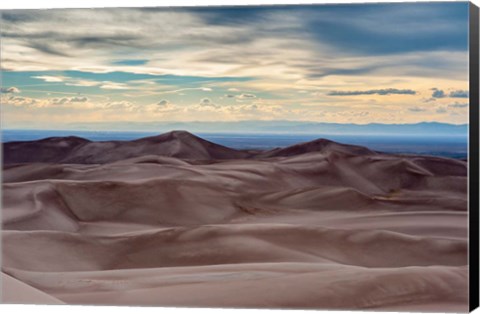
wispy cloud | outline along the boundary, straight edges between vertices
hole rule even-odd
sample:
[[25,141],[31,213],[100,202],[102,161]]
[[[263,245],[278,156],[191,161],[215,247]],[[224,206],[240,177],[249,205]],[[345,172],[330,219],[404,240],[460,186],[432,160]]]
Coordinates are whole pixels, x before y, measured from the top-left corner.
[[387,89],[376,89],[372,90],[354,91],[332,91],[328,93],[328,95],[333,96],[347,96],[368,95],[390,95],[394,94],[401,95],[415,95],[416,91],[409,89],[401,89],[389,88]]
[[455,102],[457,103],[449,104],[448,107],[451,108],[466,108],[470,105],[467,103],[461,103]]
[[251,99],[256,98],[256,95],[252,94],[245,93],[238,95],[237,98],[240,99]]
[[47,82],[64,82],[66,78],[62,76],[48,76],[44,75],[46,76],[33,76],[33,78],[39,79],[44,81]]
[[409,111],[414,112],[423,112],[427,110],[424,108],[419,107],[415,106],[416,107],[412,107],[408,108]]
[[112,62],[113,65],[118,65],[133,66],[137,66],[144,65],[149,61],[145,59],[127,59],[125,60],[120,60]]
[[[463,73],[454,57],[458,51],[466,51],[467,27],[461,24],[469,14],[465,4],[386,4],[358,6],[321,6],[275,9],[260,14],[257,8],[215,9],[204,11],[192,9],[150,9],[144,10],[120,8],[87,10],[83,9],[3,12],[5,22],[2,31],[4,38],[4,68],[14,70],[80,70],[101,73],[108,71],[127,71],[139,73],[190,75],[249,75],[273,77],[294,76],[305,78],[316,78],[335,75],[347,76],[381,72],[387,68],[394,68],[398,71],[414,71],[428,75],[433,72]],[[448,51],[450,58],[438,57],[438,51]],[[129,59],[118,58],[121,53],[136,56]],[[442,40],[437,40],[440,28],[443,32]],[[402,30],[392,26],[402,24]],[[349,18],[349,14],[355,14],[355,19]],[[437,31],[432,33],[432,24]],[[339,61],[332,64],[331,59]]]
[[436,113],[441,114],[443,114],[447,113],[447,109],[444,107],[440,107],[436,109]]
[[68,86],[89,87],[98,87],[102,89],[119,90],[123,90],[132,89],[133,87],[127,84],[122,82],[102,81],[75,78],[63,76],[33,76],[33,78],[42,80],[49,83],[63,83]]
[[104,81],[106,82],[101,82],[98,84],[101,89],[121,90],[131,89],[132,88],[128,85],[124,83],[120,83],[114,82]]

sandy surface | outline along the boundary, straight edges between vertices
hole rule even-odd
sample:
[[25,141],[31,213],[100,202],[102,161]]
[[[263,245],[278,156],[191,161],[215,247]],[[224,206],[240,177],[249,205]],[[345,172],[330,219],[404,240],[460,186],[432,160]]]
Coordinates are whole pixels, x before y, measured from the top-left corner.
[[[170,146],[164,146],[162,156],[124,151],[130,158],[99,163],[7,163],[3,171],[3,276],[3,301],[10,303],[48,303],[278,308],[369,309],[403,311],[464,312],[468,309],[467,222],[467,165],[463,161],[433,157],[385,155],[363,148],[322,141],[257,154],[233,152],[204,144],[211,150],[195,151],[199,143],[176,142],[166,136]],[[186,156],[201,156],[197,159],[173,157],[172,146]],[[63,152],[66,159],[83,154],[93,156],[91,152]],[[103,160],[112,154],[95,150],[95,160]],[[159,146],[158,137],[141,142]],[[84,150],[86,142],[75,139]]]

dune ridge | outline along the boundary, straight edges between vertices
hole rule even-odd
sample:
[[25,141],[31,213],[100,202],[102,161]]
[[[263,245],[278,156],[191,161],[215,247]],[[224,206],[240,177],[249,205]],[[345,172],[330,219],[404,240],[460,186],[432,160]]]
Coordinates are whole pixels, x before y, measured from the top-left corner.
[[107,163],[147,155],[155,155],[197,160],[224,159],[236,159],[248,157],[248,153],[235,150],[205,140],[185,131],[173,131],[156,136],[143,138],[132,141],[116,141],[94,142],[78,137],[54,137],[37,141],[9,142],[3,144],[4,164],[35,162],[88,164]]
[[2,227],[3,252],[4,302],[17,302],[14,291],[24,293],[23,302],[54,303],[183,306],[344,309],[390,309],[410,311],[466,311],[468,306],[467,217],[467,162],[460,160],[427,156],[395,155],[372,151],[367,148],[337,143],[323,139],[275,150],[250,152],[238,151],[205,141],[187,132],[173,132],[129,142],[93,142],[75,137],[53,138],[30,142],[4,143]]

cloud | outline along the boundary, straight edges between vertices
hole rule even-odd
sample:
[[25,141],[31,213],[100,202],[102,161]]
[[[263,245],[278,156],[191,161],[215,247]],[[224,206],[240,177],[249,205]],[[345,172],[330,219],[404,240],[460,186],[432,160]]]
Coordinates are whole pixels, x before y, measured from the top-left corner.
[[171,103],[167,100],[164,99],[160,101],[157,103],[157,106],[165,107],[166,106]]
[[145,113],[149,115],[153,113],[154,114],[159,114],[162,116],[166,116],[164,115],[168,114],[181,111],[183,108],[176,105],[170,102],[169,100],[165,99],[161,99],[161,100],[155,103],[153,103],[145,105],[137,105],[136,108],[136,112],[143,114]]
[[448,105],[449,108],[466,108],[470,105],[467,103],[457,103],[456,101],[456,103]]
[[87,102],[89,99],[86,97],[74,97],[70,99],[70,102]]
[[[141,10],[134,8],[48,10],[23,12],[17,11],[6,12],[3,16],[8,16],[2,26],[3,44],[3,68],[13,70],[78,70],[99,73],[118,71],[179,75],[230,76],[234,75],[283,78],[292,77],[311,79],[329,75],[358,76],[367,73],[395,70],[395,74],[413,71],[420,76],[438,76],[438,72],[462,75],[467,64],[465,58],[467,30],[462,23],[468,18],[464,4],[372,4],[364,6],[317,6],[268,9],[252,8],[247,9],[211,8],[207,10],[184,8],[180,10],[160,9]],[[119,52],[127,51],[128,58],[119,60]],[[337,59],[335,67],[327,60]]]
[[445,107],[439,107],[441,108],[437,108],[436,112],[440,114],[443,114],[447,112],[447,111]]
[[223,95],[227,98],[234,98],[239,101],[253,99],[257,98],[255,97],[257,96],[253,94],[243,93],[239,95],[229,94],[228,94]]
[[422,112],[427,111],[423,108],[422,108],[415,106],[416,107],[412,107],[408,108],[409,111],[414,112]]
[[70,86],[89,87],[97,86],[101,84],[100,82],[96,81],[88,80],[76,79],[68,78],[68,81],[65,82],[65,85]]
[[256,95],[250,94],[244,94],[246,93],[239,95],[238,94],[237,99],[251,99],[256,98]]
[[20,89],[19,89],[16,87],[11,87],[7,88],[1,88],[0,91],[2,94],[9,94],[16,93],[20,93]]
[[208,98],[204,98],[200,100],[200,105],[208,105],[212,103],[212,101]]
[[70,99],[65,97],[61,98],[55,98],[51,99],[51,104],[56,105],[63,105],[70,102]]
[[90,100],[86,97],[82,96],[76,96],[74,97],[69,97],[53,98],[48,101],[50,104],[57,105],[63,105],[73,103],[84,103],[89,101]]
[[[360,7],[356,5],[334,6],[318,12],[306,13],[310,8],[304,8],[305,15],[303,19],[310,24],[312,35],[319,39],[346,51],[354,51],[358,53],[380,55],[427,51],[442,49],[450,51],[467,50],[468,44],[467,25],[468,11],[466,6],[445,4],[431,5],[427,3],[403,3],[398,5],[386,4],[365,4]],[[447,20],[456,25],[445,25],[445,20]],[[439,41],[438,31],[443,35]],[[436,32],[432,27],[438,28]],[[398,25],[403,25],[399,29]]]
[[[243,118],[312,119],[333,122],[346,120],[339,113],[370,111],[369,118],[359,119],[363,123],[379,121],[396,122],[416,121],[423,116],[407,109],[416,105],[423,107],[422,100],[431,94],[425,86],[442,88],[450,95],[452,90],[463,89],[468,62],[467,46],[463,44],[467,38],[468,4],[371,4],[363,6],[323,6],[263,8],[232,8],[134,9],[123,8],[16,11],[3,12],[2,37],[2,67],[9,76],[4,86],[19,85],[24,96],[37,96],[41,92],[71,96],[86,94],[96,102],[68,102],[70,107],[96,106],[98,111],[90,116],[82,116],[80,111],[69,111],[70,116],[80,119],[100,119],[103,102],[125,100],[137,104],[142,116],[107,112],[105,118],[130,119],[152,119],[148,113],[168,108],[179,115],[160,118],[237,120]],[[45,91],[29,91],[21,85],[36,85],[33,76],[41,82]],[[162,97],[181,100],[181,105],[160,104]],[[458,99],[437,99],[437,105],[446,106]],[[469,118],[464,115],[455,121],[446,115],[444,121],[457,123]],[[189,107],[204,111],[199,116],[194,110],[189,114],[182,110]],[[65,105],[48,111],[57,112],[68,107]],[[205,95],[211,99],[208,103],[199,102]],[[425,106],[429,112],[434,112],[437,106]],[[330,90],[332,95],[353,97],[326,97]],[[377,95],[418,95],[382,97]],[[353,99],[355,95],[375,95]],[[326,113],[322,118],[315,115],[321,111]],[[385,87],[411,88],[415,90],[389,88]],[[242,106],[250,103],[257,107]],[[376,105],[370,101],[377,97]],[[225,100],[218,98],[225,93]],[[313,91],[319,94],[312,98]],[[460,113],[464,111],[449,109]]]
[[116,65],[135,66],[145,65],[145,64],[149,61],[145,59],[127,59],[123,60],[120,60],[112,62],[112,64]]
[[102,89],[120,90],[131,89],[131,87],[124,83],[108,81],[100,81],[84,79],[75,78],[64,76],[56,76],[44,75],[42,76],[33,76],[33,78],[40,79],[46,82],[53,83],[63,83],[68,86],[92,87],[98,86]]
[[447,97],[454,98],[468,98],[469,96],[469,94],[467,90],[456,90],[451,92],[447,95],[444,91],[436,88],[432,88],[433,91],[432,96],[434,98],[443,98]]
[[42,80],[46,82],[64,82],[66,78],[62,76],[48,76],[44,75],[46,76],[35,76],[31,77],[34,78]]
[[207,98],[203,98],[202,100],[201,98],[199,105],[202,106],[207,106],[218,107],[210,100],[212,99]]
[[6,97],[2,96],[1,101],[2,105],[8,105],[16,107],[28,107],[38,105],[36,104],[40,102],[39,101],[33,98],[28,97],[14,96],[8,96]]
[[452,98],[468,98],[469,96],[469,92],[466,90],[455,90],[457,91],[453,91],[448,95]]
[[248,105],[241,107],[241,110],[245,112],[257,111],[259,109],[258,105],[254,104],[250,105]]
[[138,110],[139,109],[137,105],[131,102],[127,101],[115,101],[113,102],[109,102],[104,104],[103,107],[105,109],[118,111],[122,111],[133,112]]
[[208,98],[204,98],[200,100],[200,102],[197,107],[193,107],[202,110],[206,108],[211,109],[218,109],[222,108],[218,105],[212,102],[212,100]]
[[432,88],[433,92],[431,97],[434,98],[442,98],[446,97],[446,95],[444,91],[436,88]]
[[400,89],[390,88],[388,89],[376,89],[372,90],[356,91],[332,91],[328,93],[328,95],[333,96],[346,96],[367,95],[375,95],[373,94],[380,95],[402,94],[405,95],[415,95],[416,91],[409,89]]
[[103,89],[120,90],[131,89],[131,87],[130,87],[124,83],[121,83],[106,81],[102,82],[101,83],[100,88]]

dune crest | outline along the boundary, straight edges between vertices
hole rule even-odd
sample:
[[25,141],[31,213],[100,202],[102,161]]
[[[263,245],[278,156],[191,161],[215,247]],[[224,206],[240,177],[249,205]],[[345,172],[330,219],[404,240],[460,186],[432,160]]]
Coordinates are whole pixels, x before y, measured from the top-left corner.
[[258,158],[285,157],[299,155],[314,152],[330,153],[335,152],[348,155],[369,155],[375,153],[367,148],[359,146],[342,144],[325,139],[320,139],[283,148],[279,148],[267,151],[240,151],[207,141],[186,131],[172,131],[160,135],[142,138],[131,141],[114,141],[94,142],[78,137],[57,137],[34,141],[14,142],[4,143],[4,164],[40,162],[45,163],[64,163],[87,164],[106,163],[149,155],[153,155],[194,160],[220,160]]
[[250,154],[222,146],[205,140],[185,131],[173,131],[156,136],[144,138],[132,141],[116,141],[94,142],[79,137],[51,138],[35,141],[16,142],[4,143],[4,164],[37,162],[50,163],[62,163],[89,164],[108,163],[125,159],[138,157],[146,155],[154,155],[197,160],[232,159],[246,158]]

